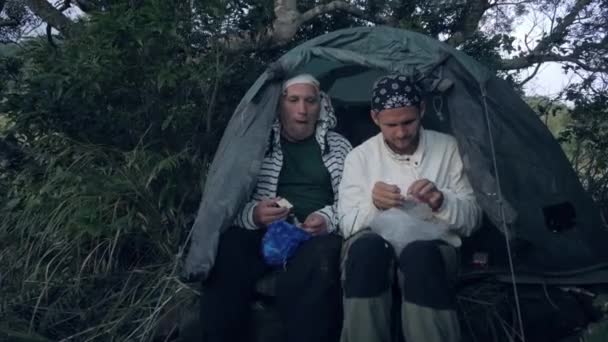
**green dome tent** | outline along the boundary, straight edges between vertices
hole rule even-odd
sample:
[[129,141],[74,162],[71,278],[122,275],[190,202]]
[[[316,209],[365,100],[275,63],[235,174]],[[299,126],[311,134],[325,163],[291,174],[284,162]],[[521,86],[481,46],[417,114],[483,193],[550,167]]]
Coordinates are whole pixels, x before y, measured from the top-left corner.
[[[507,83],[463,53],[423,35],[394,28],[375,27],[345,29],[321,36],[296,47],[270,66],[257,80],[242,99],[227,127],[208,174],[201,204],[192,231],[189,252],[184,265],[185,278],[205,278],[213,264],[220,232],[229,227],[237,211],[253,191],[270,132],[280,94],[281,82],[287,77],[302,72],[314,74],[332,98],[339,122],[338,130],[356,145],[377,132],[369,117],[369,101],[371,85],[379,75],[397,72],[416,77],[427,94],[428,110],[423,121],[424,127],[452,134],[457,140],[467,173],[486,216],[485,225],[464,244],[462,262],[469,274],[487,274],[508,275],[507,236],[516,275],[559,282],[580,283],[606,282],[608,278],[602,267],[608,264],[608,232],[597,209],[582,187],[560,146],[533,111]],[[489,261],[487,266],[475,268],[471,260],[481,255]]]

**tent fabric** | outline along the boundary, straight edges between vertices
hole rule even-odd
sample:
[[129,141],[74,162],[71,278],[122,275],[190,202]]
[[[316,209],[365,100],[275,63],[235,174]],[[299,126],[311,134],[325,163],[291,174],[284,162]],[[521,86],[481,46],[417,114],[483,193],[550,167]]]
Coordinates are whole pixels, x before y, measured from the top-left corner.
[[457,140],[465,168],[488,223],[462,248],[471,252],[487,254],[494,273],[506,272],[504,233],[508,233],[513,248],[516,270],[534,275],[563,274],[573,275],[608,264],[608,231],[591,199],[585,192],[560,146],[534,112],[506,82],[463,53],[424,35],[399,29],[384,27],[341,29],[313,39],[291,50],[270,66],[256,81],[242,99],[229,122],[208,173],[197,217],[192,228],[189,250],[184,264],[183,275],[188,279],[205,278],[213,266],[219,235],[230,225],[235,214],[252,192],[263,158],[279,98],[281,82],[289,77],[305,71],[320,80],[322,89],[330,95],[338,116],[338,130],[356,145],[377,132],[369,117],[369,101],[372,83],[377,77],[390,73],[403,73],[418,80],[426,92],[427,112],[422,123],[425,127],[452,134]]

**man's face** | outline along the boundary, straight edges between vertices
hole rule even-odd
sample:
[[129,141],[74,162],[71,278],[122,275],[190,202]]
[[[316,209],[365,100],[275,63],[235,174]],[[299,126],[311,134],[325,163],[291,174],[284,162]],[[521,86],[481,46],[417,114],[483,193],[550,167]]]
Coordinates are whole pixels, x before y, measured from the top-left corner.
[[309,84],[293,84],[286,89],[285,93],[282,97],[280,107],[280,120],[282,128],[282,136],[291,142],[304,140],[313,135],[320,112],[320,101],[318,92],[315,87]]
[[391,109],[386,109],[379,112],[372,111],[371,114],[373,120],[379,127],[386,142],[393,151],[399,154],[413,154],[417,148],[419,139],[420,119],[420,111],[417,107],[411,106]]

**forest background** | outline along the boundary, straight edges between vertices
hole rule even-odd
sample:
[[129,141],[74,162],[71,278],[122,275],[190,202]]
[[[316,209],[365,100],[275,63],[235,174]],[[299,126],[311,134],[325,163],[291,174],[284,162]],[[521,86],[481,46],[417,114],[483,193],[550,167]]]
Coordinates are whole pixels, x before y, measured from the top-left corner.
[[[0,0],[0,341],[145,341],[168,334],[163,323],[174,308],[190,301],[196,292],[177,278],[179,262],[199,202],[208,166],[227,122],[243,94],[270,62],[300,43],[333,30],[357,26],[387,25],[421,32],[465,52],[514,85],[559,140],[588,192],[606,214],[608,206],[608,137],[608,0],[443,0],[430,1],[364,0],[340,1],[307,0]],[[548,65],[569,80],[551,94],[540,95],[531,85],[543,86],[538,74]]]

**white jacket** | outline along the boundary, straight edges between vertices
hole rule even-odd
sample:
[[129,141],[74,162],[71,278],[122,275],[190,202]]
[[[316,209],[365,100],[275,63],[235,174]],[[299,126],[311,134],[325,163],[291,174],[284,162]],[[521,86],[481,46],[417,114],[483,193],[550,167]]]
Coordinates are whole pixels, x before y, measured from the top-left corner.
[[368,226],[379,211],[372,202],[372,190],[375,183],[381,181],[399,186],[403,195],[415,180],[426,178],[434,183],[444,196],[443,205],[433,214],[437,218],[449,224],[446,241],[457,247],[461,244],[460,237],[467,236],[480,225],[482,211],[474,198],[474,193],[466,176],[463,171],[463,165],[455,139],[449,135],[421,128],[419,146],[413,155],[397,155],[386,144],[381,133],[371,138],[351,151],[346,158],[341,183],[339,189],[340,197],[338,207],[339,225],[343,235],[347,237]]

